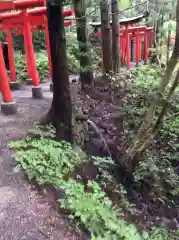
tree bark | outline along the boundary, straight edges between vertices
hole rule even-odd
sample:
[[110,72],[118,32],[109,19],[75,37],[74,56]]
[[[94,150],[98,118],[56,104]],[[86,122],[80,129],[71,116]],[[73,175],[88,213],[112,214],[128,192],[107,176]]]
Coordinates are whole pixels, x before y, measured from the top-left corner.
[[166,64],[167,67],[169,60],[170,49],[171,41],[171,31],[170,24],[168,24],[167,40],[167,51]]
[[119,14],[118,2],[117,0],[113,0],[111,1],[112,17],[112,52],[113,68],[113,72],[115,73],[119,73],[120,67],[120,27],[118,14]]
[[76,21],[77,38],[79,46],[79,50],[80,54],[79,56],[80,62],[80,80],[82,85],[82,89],[85,84],[91,85],[93,82],[93,75],[91,67],[92,67],[92,63],[89,49],[88,42],[87,32],[86,17],[86,0],[74,0],[74,6]]
[[51,108],[48,114],[49,119],[56,129],[56,134],[57,140],[65,140],[72,143],[72,106],[71,101],[69,80],[68,67],[67,57],[66,50],[66,44],[64,24],[63,9],[62,5],[56,5],[51,3],[50,0],[47,0],[47,11],[48,23],[50,46],[51,58],[52,64],[53,86],[53,98]]
[[103,60],[103,64],[104,72],[106,73],[110,73],[112,70],[112,57],[111,40],[111,32],[109,16],[109,5],[107,0],[103,0],[100,2],[101,16],[101,24],[102,42],[102,48]]

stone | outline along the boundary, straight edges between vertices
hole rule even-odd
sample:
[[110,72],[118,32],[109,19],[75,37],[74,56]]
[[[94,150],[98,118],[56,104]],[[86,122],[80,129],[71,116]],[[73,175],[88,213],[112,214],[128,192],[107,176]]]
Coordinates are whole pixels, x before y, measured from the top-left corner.
[[50,91],[53,92],[53,82],[51,82],[50,85]]
[[112,117],[110,118],[115,120],[116,119],[120,119],[122,115],[121,111],[117,111],[112,113],[111,113],[110,117]]
[[36,99],[42,99],[43,97],[43,92],[41,87],[39,86],[34,86],[36,87],[32,87],[32,97]]
[[12,102],[8,103],[2,102],[1,106],[1,110],[3,114],[8,115],[12,115],[17,113],[17,106],[16,102]]
[[27,85],[33,85],[33,80],[29,78],[30,79],[26,79],[25,82]]
[[74,77],[71,81],[72,83],[76,83],[77,81],[76,77],[75,79]]
[[83,149],[79,147],[81,146],[73,145],[73,150],[78,153],[79,157],[83,160],[87,160],[88,158],[87,154],[82,150]]
[[10,89],[13,91],[18,90],[20,90],[21,86],[18,82],[9,82]]

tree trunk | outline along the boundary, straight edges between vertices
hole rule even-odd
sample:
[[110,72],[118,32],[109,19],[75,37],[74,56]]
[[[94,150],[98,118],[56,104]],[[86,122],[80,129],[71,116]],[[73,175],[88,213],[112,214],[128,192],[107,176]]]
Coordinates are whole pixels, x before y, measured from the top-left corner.
[[[179,0],[177,0],[176,17],[177,15],[176,24],[176,35],[175,44],[172,55],[169,61],[167,66],[163,77],[161,80],[158,92],[156,93],[155,94],[152,102],[147,112],[135,138],[131,146],[126,152],[125,156],[122,156],[120,163],[124,168],[129,170],[133,169],[133,168],[136,163],[136,159],[135,157],[143,151],[144,151],[149,144],[156,135],[161,124],[165,113],[166,113],[168,105],[166,101],[168,102],[171,98],[171,97],[177,86],[178,85],[179,71],[178,72],[175,80],[169,91],[169,93],[167,97],[167,100],[165,100],[165,92],[166,88],[170,82],[173,71],[175,68],[179,58]],[[158,107],[162,107],[159,115],[156,121],[156,111]]]
[[167,54],[166,61],[166,65],[168,65],[170,52],[171,38],[171,27],[170,20],[172,17],[170,13],[169,15],[169,22],[168,26],[167,39]]
[[104,0],[103,0],[100,2],[101,16],[101,24],[102,42],[102,46],[103,60],[103,64],[104,72],[106,73],[110,73],[112,70],[112,57],[111,40],[111,32],[109,16],[109,6],[108,1]]
[[119,12],[118,5],[118,1],[116,0],[111,0],[112,18],[112,52],[113,68],[113,72],[115,73],[119,73],[120,67],[120,27],[118,14]]
[[171,29],[168,29],[167,43],[167,54],[166,61],[166,65],[168,65],[170,52],[171,38]]
[[92,65],[91,58],[88,45],[87,29],[86,22],[86,0],[74,0],[74,5],[76,21],[77,37],[78,42],[79,46],[79,50],[80,54],[79,56],[80,62],[80,80],[83,88],[84,84],[86,84],[91,85],[93,82],[93,77],[92,68],[91,70]]
[[57,140],[65,140],[72,143],[72,108],[70,92],[69,79],[67,58],[66,49],[66,44],[64,24],[63,9],[62,5],[52,4],[50,0],[47,0],[47,10],[48,24],[50,45],[51,57],[52,64],[53,86],[53,98],[51,108],[48,115],[50,121],[56,129],[56,134]]

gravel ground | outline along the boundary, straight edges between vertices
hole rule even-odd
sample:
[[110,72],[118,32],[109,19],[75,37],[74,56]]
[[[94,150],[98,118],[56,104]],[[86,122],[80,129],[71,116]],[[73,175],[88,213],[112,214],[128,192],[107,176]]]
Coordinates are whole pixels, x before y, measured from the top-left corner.
[[[39,120],[47,111],[50,105],[52,94],[49,90],[49,84],[43,84],[44,96],[44,100],[35,100],[31,98],[31,86],[25,86],[22,90],[13,92],[13,96],[18,105],[18,114],[14,116],[5,116],[0,113],[0,129],[1,127],[0,136],[0,240],[44,240],[48,239],[53,240],[81,240],[85,239],[81,234],[77,233],[69,222],[57,213],[52,206],[52,201],[39,193],[26,181],[21,172],[17,171],[13,166],[12,152],[9,150],[7,145],[10,140],[21,139],[26,135],[28,129],[32,126],[33,122]],[[2,101],[0,97],[0,102]]]

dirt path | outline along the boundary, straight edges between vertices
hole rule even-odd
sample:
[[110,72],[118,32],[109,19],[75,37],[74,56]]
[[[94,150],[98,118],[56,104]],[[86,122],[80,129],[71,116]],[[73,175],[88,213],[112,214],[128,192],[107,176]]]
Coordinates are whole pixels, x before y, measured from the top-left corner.
[[67,220],[63,219],[52,207],[52,203],[43,197],[26,182],[23,177],[23,174],[15,169],[12,164],[13,163],[12,154],[8,148],[7,145],[10,140],[19,139],[23,138],[26,134],[28,129],[32,126],[32,123],[40,118],[46,112],[49,107],[52,95],[49,91],[49,85],[43,85],[45,98],[42,100],[35,100],[31,99],[31,87],[26,87],[20,91],[13,92],[14,98],[18,104],[18,115],[5,117],[0,113],[0,240],[47,240],[45,239],[54,240],[70,240],[85,239],[74,231]]

